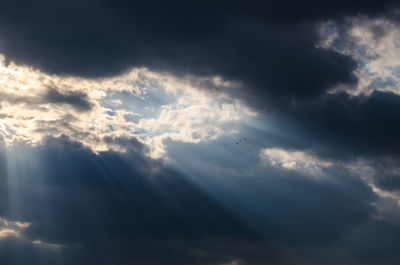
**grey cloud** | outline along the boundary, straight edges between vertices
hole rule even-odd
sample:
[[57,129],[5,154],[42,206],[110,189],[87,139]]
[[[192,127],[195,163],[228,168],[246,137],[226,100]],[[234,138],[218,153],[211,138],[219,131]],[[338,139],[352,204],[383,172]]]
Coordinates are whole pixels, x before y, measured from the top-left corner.
[[37,95],[27,95],[22,92],[20,94],[16,94],[8,93],[4,92],[0,93],[0,102],[7,102],[13,104],[21,104],[25,105],[29,108],[41,108],[43,104],[58,104],[60,105],[65,104],[71,106],[75,109],[79,111],[89,111],[92,109],[93,105],[89,100],[86,94],[79,92],[74,92],[70,91],[65,93],[63,93],[58,90],[54,88],[48,88],[43,94],[39,90]]
[[[23,236],[26,241],[39,240],[43,242],[63,245],[58,254],[65,264],[85,264],[90,263],[107,264],[112,261],[116,264],[222,264],[236,261],[240,264],[263,264],[266,260],[271,264],[299,264],[299,259],[307,265],[329,260],[311,254],[314,245],[321,248],[322,253],[328,252],[326,245],[334,246],[335,250],[342,251],[341,245],[335,245],[343,236],[353,232],[365,222],[369,222],[373,209],[370,205],[376,198],[367,186],[357,178],[344,174],[323,181],[314,181],[294,173],[255,167],[254,162],[249,164],[255,171],[252,177],[219,174],[212,170],[221,160],[210,158],[204,167],[195,166],[198,152],[181,152],[192,175],[186,175],[161,162],[143,156],[139,143],[133,142],[132,148],[125,154],[110,151],[96,155],[78,143],[72,142],[66,137],[48,139],[43,147],[15,146],[23,156],[8,161],[7,171],[3,171],[0,180],[3,184],[17,181],[19,185],[4,185],[0,197],[0,215],[11,220],[30,222],[31,226],[24,231]],[[43,254],[43,260],[38,256],[39,246],[32,246],[17,240],[0,249],[0,255],[11,264],[22,264],[27,260],[12,254],[23,250],[33,263],[54,264],[51,254]],[[364,264],[351,250],[344,257],[353,259],[352,264]],[[202,188],[199,182],[208,184],[218,195],[213,195]],[[344,261],[342,256],[330,257],[337,262]],[[390,227],[382,236],[398,228]],[[18,164],[18,171],[12,169]],[[1,162],[7,157],[3,155]],[[128,146],[130,141],[124,141]]]
[[53,88],[49,88],[42,98],[43,102],[57,104],[66,104],[71,106],[75,108],[80,111],[88,111],[92,109],[92,103],[90,103],[86,94],[78,92],[72,92],[62,93],[59,91]]

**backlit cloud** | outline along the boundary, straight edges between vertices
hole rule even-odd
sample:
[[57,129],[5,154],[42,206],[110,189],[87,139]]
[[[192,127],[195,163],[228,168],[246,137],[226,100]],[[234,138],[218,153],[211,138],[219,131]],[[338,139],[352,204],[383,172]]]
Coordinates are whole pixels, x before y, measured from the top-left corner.
[[[145,69],[134,69],[123,75],[111,78],[97,79],[87,79],[49,75],[25,66],[20,66],[13,63],[7,65],[3,58],[0,70],[0,117],[0,130],[2,138],[8,145],[18,141],[35,145],[41,143],[46,136],[56,136],[65,135],[84,144],[96,152],[112,149],[124,151],[124,147],[109,139],[133,138],[145,144],[151,156],[158,157],[164,153],[165,146],[164,141],[168,140],[197,143],[203,141],[216,139],[221,134],[230,133],[221,127],[224,123],[244,121],[248,117],[256,115],[239,101],[218,92],[211,94],[193,87],[195,79],[180,79],[164,74],[158,74]],[[216,87],[225,87],[230,84],[217,77],[196,81],[202,83],[206,82]],[[158,98],[158,94],[164,94],[166,98]]]
[[320,46],[324,48],[331,49],[354,58],[358,62],[358,66],[354,73],[360,79],[356,88],[337,87],[332,90],[337,91],[344,90],[354,95],[365,94],[370,94],[374,91],[387,91],[400,94],[400,36],[399,21],[383,17],[379,18],[372,18],[361,16],[354,18],[347,18],[346,23],[325,22],[321,24],[320,30],[321,40]]
[[260,156],[263,161],[268,163],[273,166],[281,167],[289,170],[293,170],[310,175],[317,176],[323,175],[322,168],[331,167],[334,163],[322,160],[312,156],[302,151],[288,151],[283,149],[275,148],[267,148],[260,151]]
[[5,239],[3,238],[11,237],[20,238],[21,236],[21,232],[31,225],[27,222],[11,221],[4,218],[0,217],[0,240]]

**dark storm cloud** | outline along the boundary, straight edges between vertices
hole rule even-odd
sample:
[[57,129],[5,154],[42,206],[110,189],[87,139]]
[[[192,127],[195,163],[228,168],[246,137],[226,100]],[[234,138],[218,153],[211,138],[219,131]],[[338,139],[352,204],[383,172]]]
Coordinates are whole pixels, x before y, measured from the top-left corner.
[[400,189],[400,174],[383,174],[376,177],[377,179],[376,178],[375,184],[383,189],[391,191],[399,191]]
[[379,159],[377,159],[372,163],[371,163],[374,168],[376,172],[374,176],[374,184],[381,189],[386,190],[392,192],[396,192],[400,191],[400,162],[398,158],[394,158],[390,156]]
[[255,93],[265,99],[269,96],[288,99],[305,97],[321,93],[331,86],[341,83],[354,83],[355,79],[352,72],[356,64],[349,58],[334,52],[315,48],[317,37],[313,23],[320,20],[361,13],[378,14],[392,6],[391,1],[384,1],[369,3],[358,1],[332,1],[328,2],[312,1],[278,1],[263,3],[252,1],[244,3],[237,1],[204,1],[197,3],[182,1],[149,1],[127,3],[126,1],[9,1],[3,3],[0,13],[0,29],[1,43],[0,50],[10,60],[31,65],[52,73],[70,74],[95,77],[119,73],[133,66],[145,66],[152,69],[166,71],[181,75],[191,74],[199,76],[220,75],[226,78],[244,82]]
[[304,143],[321,155],[340,158],[346,158],[359,155],[369,157],[391,155],[398,157],[400,154],[400,143],[397,138],[400,134],[400,96],[390,92],[383,92],[375,91],[369,96],[351,96],[347,93],[343,93],[328,95],[324,95],[312,100],[303,101],[292,107],[287,108],[279,113],[304,129],[303,133],[306,139]]
[[[0,180],[7,188],[7,193],[0,193],[0,216],[13,220],[30,222],[31,226],[22,232],[23,238],[19,240],[11,238],[0,240],[0,257],[9,264],[24,264],[28,259],[33,264],[56,264],[60,258],[66,264],[180,264],[225,264],[236,260],[241,264],[299,264],[311,264],[318,258],[319,262],[327,259],[312,254],[312,249],[318,245],[325,252],[334,246],[335,250],[342,251],[342,247],[334,245],[345,235],[351,234],[366,222],[370,222],[370,216],[374,211],[370,204],[376,199],[369,187],[356,178],[343,174],[331,179],[315,181],[294,173],[271,169],[258,171],[250,178],[226,175],[213,175],[204,168],[192,167],[192,172],[208,182],[217,192],[218,196],[214,196],[205,191],[190,178],[158,161],[146,158],[141,152],[140,143],[134,141],[120,140],[125,143],[132,143],[133,147],[127,154],[107,152],[96,155],[78,143],[70,142],[67,137],[48,139],[44,147],[20,147],[17,157],[2,154],[2,161],[6,160],[8,170],[2,173]],[[57,251],[29,243],[33,240],[62,245]],[[345,257],[355,259],[351,264],[362,264],[350,250]],[[185,158],[189,167],[196,158],[186,154]],[[389,227],[383,235],[396,232],[398,228]],[[340,256],[335,257],[336,262],[342,260]],[[218,158],[211,163],[220,164]],[[298,258],[306,261],[298,263]],[[25,255],[16,255],[21,252]]]

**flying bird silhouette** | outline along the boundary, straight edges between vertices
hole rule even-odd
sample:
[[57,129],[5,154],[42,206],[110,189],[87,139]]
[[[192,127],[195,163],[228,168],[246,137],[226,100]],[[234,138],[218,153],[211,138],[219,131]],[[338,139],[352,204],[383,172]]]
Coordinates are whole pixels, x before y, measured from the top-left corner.
[[239,138],[239,139],[236,143],[237,145],[243,141],[246,141],[248,139],[244,138]]

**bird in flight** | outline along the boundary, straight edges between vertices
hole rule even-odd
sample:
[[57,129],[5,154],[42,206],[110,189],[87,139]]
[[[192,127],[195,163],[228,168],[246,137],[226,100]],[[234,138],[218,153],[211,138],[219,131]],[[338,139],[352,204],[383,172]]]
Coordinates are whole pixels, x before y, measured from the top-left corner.
[[245,138],[238,138],[240,139],[236,142],[237,146],[240,142],[244,141],[247,141],[247,139]]

